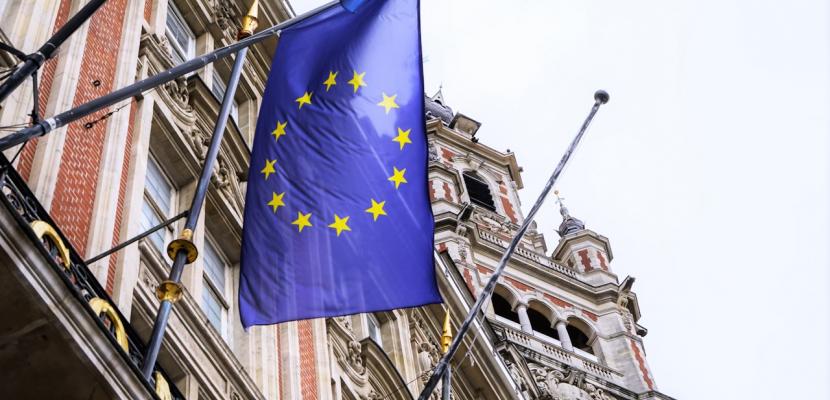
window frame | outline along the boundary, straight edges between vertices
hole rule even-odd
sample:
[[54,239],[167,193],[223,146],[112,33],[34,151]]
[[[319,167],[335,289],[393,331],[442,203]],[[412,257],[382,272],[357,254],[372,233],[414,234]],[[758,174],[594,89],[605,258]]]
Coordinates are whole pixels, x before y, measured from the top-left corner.
[[[222,100],[227,90],[227,86],[217,68],[214,65],[212,76],[212,82],[210,91],[221,105]],[[238,125],[239,111],[239,107],[235,97],[231,106],[230,115],[231,119]]]
[[[384,347],[383,340],[382,325],[379,318],[377,318],[374,314],[370,313],[366,313],[366,323],[367,337],[374,341],[382,350]],[[373,326],[376,329],[372,329]]]
[[[487,180],[476,173],[471,171],[462,171],[462,178],[467,196],[471,204],[488,210],[492,212],[498,212],[496,198],[491,186],[487,181]],[[482,185],[481,189],[486,188],[490,196],[491,204],[483,204],[485,202],[473,197],[473,192],[468,183],[468,179],[478,184]]]
[[[161,165],[152,154],[148,154],[144,183],[142,203],[142,216],[141,221],[144,221],[143,208],[146,204],[159,220],[158,224],[166,221],[174,214],[177,209],[178,191],[166,172]],[[165,214],[158,200],[156,199],[148,188],[148,180],[151,176],[150,172],[151,164],[159,171],[161,179],[163,179],[170,190],[168,201],[169,207],[169,215]],[[150,236],[145,238],[151,242],[151,246],[163,254],[165,250],[164,243],[168,243],[171,239],[175,229],[171,224],[157,231],[163,232],[161,248],[156,247],[156,244]],[[149,226],[144,229],[149,229],[153,226]]]
[[[222,252],[210,235],[206,234],[203,249],[204,253],[202,277],[203,291],[208,290],[218,302],[220,307],[220,328],[218,330],[221,337],[228,340],[228,323],[230,311],[230,304],[229,283],[232,278],[230,264],[227,260]],[[213,281],[213,276],[208,271],[207,262],[208,246],[221,264],[224,288],[218,288],[219,284]],[[203,311],[207,314],[203,293],[200,305]],[[210,320],[212,328],[216,328]]]
[[[195,57],[196,36],[194,31],[189,25],[181,12],[172,0],[169,0],[167,8],[167,16],[165,22],[165,36],[170,46],[171,56],[175,64],[179,64]],[[178,40],[171,30],[170,21],[173,21],[186,35],[188,39],[187,44],[187,48],[182,48],[182,44]]]

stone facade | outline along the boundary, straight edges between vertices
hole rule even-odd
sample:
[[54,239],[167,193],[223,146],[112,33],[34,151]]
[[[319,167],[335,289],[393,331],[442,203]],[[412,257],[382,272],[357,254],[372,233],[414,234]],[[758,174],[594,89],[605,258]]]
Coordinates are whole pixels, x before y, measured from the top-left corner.
[[[417,396],[440,356],[441,323],[448,310],[455,329],[471,307],[523,217],[518,192],[523,186],[515,154],[499,152],[479,143],[475,135],[480,123],[447,107],[440,93],[425,100],[430,157],[429,187],[436,223],[436,266],[444,305],[241,329],[236,296],[246,173],[256,117],[276,40],[252,47],[194,238],[201,256],[183,273],[184,295],[174,308],[159,362],[166,378],[147,381],[134,375],[141,356],[135,348],[148,338],[158,306],[154,288],[167,277],[170,262],[163,249],[182,229],[183,220],[88,266],[84,261],[189,208],[232,60],[226,59],[150,91],[35,140],[6,154],[10,159],[21,149],[14,166],[23,180],[7,182],[1,230],[3,271],[27,290],[17,296],[45,316],[13,319],[8,329],[25,336],[33,329],[44,329],[72,352],[55,352],[43,363],[77,361],[86,367],[77,376],[100,390],[98,396],[67,391],[67,398],[154,398],[225,399],[409,399]],[[475,322],[453,363],[453,399],[662,399],[646,360],[636,295],[630,290],[634,278],[619,279],[611,268],[612,255],[608,238],[571,223],[550,255],[544,237],[531,228],[510,263],[483,318]],[[250,1],[111,0],[40,69],[40,115],[51,115],[167,69],[180,61],[229,44]],[[84,4],[82,0],[13,0],[0,4],[0,39],[30,53]],[[24,85],[2,104],[1,126],[25,123],[32,106],[31,88]],[[283,1],[260,2],[260,26],[269,26],[293,16],[290,7]],[[15,393],[22,395],[46,378],[23,371],[16,377]],[[49,220],[59,231],[50,239],[26,225],[35,220]],[[108,299],[118,312],[108,314],[86,308],[91,297]],[[127,324],[131,348],[120,351],[115,320]],[[65,284],[87,294],[73,298],[57,288],[59,274],[69,274]],[[64,241],[71,261],[52,257],[56,241]],[[175,396],[166,398],[158,382],[168,382]],[[0,352],[0,363],[25,356]],[[29,212],[19,212],[21,202],[38,204]],[[10,337],[0,323],[0,347]],[[0,66],[12,66],[15,60],[3,55]],[[70,298],[64,307],[49,299]],[[21,240],[33,234],[44,242]],[[104,324],[89,317],[98,314]]]

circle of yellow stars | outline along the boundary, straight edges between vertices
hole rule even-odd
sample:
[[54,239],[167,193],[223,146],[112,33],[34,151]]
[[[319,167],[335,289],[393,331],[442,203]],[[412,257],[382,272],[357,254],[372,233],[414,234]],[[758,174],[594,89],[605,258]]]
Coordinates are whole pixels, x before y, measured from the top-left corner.
[[[341,216],[335,213],[332,222],[325,226],[334,230],[337,238],[344,232],[350,232],[349,222],[350,216]],[[372,216],[372,221],[376,222],[382,216],[388,216],[385,207],[387,201],[370,198],[371,206],[364,211]],[[296,226],[298,233],[302,233],[304,229],[314,227],[311,221],[313,213],[297,211],[297,217],[290,224]],[[351,86],[355,95],[363,88],[367,87],[366,72],[360,72],[352,69],[352,78],[346,83]],[[376,105],[383,108],[387,116],[392,110],[400,108],[397,102],[397,94],[389,95],[385,92],[381,92],[382,98]],[[411,129],[405,129],[398,127],[396,136],[390,140],[397,144],[400,151],[404,151],[407,144],[412,144],[410,137]],[[406,168],[399,169],[393,165],[391,175],[387,178],[398,191],[401,185],[408,183],[405,177]],[[276,215],[279,208],[287,206],[284,199],[286,192],[278,193],[272,191],[272,198],[267,204]],[[306,91],[294,101],[300,111],[305,106],[313,106],[314,91]],[[277,143],[282,136],[288,135],[288,121],[278,121],[271,134]],[[266,159],[261,172],[266,180],[276,172],[277,159]],[[322,83],[326,92],[337,85],[338,71],[329,71],[328,76]]]

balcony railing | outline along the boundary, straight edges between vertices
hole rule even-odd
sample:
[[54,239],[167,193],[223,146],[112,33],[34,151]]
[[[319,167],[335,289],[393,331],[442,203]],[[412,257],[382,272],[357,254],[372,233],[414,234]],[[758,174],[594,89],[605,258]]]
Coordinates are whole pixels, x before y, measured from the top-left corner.
[[539,336],[522,331],[519,326],[511,321],[506,321],[498,317],[489,319],[495,332],[500,338],[548,357],[570,366],[580,369],[596,376],[615,383],[621,378],[622,374],[591,359],[595,357],[576,349],[576,352],[569,352],[562,349],[558,344],[558,340],[539,334]]
[[115,305],[106,291],[95,278],[82,259],[5,157],[0,152],[0,186],[3,192],[2,203],[11,213],[20,226],[36,246],[78,301],[85,304],[90,318],[94,318],[101,331],[129,363],[130,367],[146,386],[148,390],[161,400],[184,400],[185,398],[173,384],[169,376],[159,365],[155,366],[154,372],[149,380],[145,379],[141,373],[145,349],[145,345],[124,316]]

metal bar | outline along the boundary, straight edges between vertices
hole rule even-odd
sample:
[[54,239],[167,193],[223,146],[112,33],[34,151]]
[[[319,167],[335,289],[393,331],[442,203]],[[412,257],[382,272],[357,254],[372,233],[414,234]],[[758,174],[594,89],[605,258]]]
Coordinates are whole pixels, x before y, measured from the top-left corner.
[[0,87],[0,103],[4,100],[28,77],[37,71],[44,62],[52,57],[54,53],[63,43],[71,35],[93,15],[107,0],[91,0],[83,7],[64,25],[34,53],[26,57],[25,62],[13,72],[13,73]]
[[34,125],[20,130],[0,139],[0,151],[4,151],[34,137],[40,136],[116,103],[173,80],[181,76],[199,69],[210,63],[264,40],[284,29],[294,25],[310,17],[340,4],[339,1],[334,1],[296,17],[268,28],[258,33],[207,54],[197,57],[167,70],[88,102],[77,107],[41,121]]
[[556,181],[572,155],[600,106],[609,100],[608,94],[601,90],[596,92],[594,96],[595,102],[589,114],[575,137],[572,141],[553,173],[548,180],[544,188],[503,255],[498,266],[461,325],[448,350],[439,361],[426,385],[419,396],[419,400],[427,400],[433,392],[439,381],[449,367],[449,361],[457,351],[468,329],[480,311],[484,303],[489,300],[497,282],[519,242],[525,233]]
[[450,364],[448,364],[445,369],[442,381],[442,400],[451,400],[451,368],[452,368]]
[[[226,127],[231,108],[248,49],[247,47],[242,47],[237,54],[226,89],[200,177],[193,197],[184,229],[192,231],[196,226],[206,195],[215,162]],[[163,299],[161,303],[155,322],[154,327],[142,368],[143,374],[149,379],[155,365],[172,306],[171,300]],[[179,284],[186,260],[186,250],[178,250],[168,280]]]
[[176,221],[188,215],[188,211],[183,211],[177,215],[164,221],[159,224],[120,244],[90,259],[85,261],[85,265],[90,265],[128,246],[133,243],[146,237],[154,233],[160,229],[167,226]]

